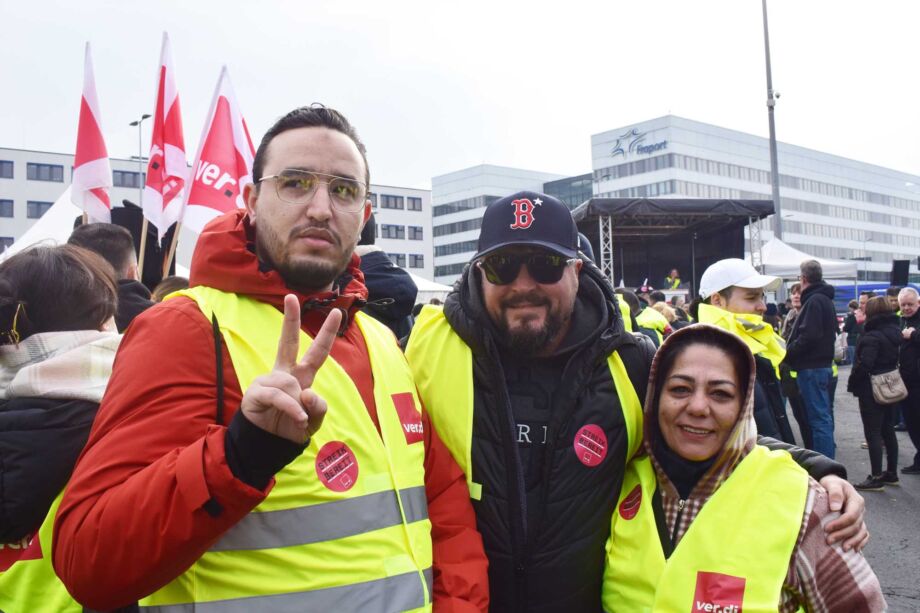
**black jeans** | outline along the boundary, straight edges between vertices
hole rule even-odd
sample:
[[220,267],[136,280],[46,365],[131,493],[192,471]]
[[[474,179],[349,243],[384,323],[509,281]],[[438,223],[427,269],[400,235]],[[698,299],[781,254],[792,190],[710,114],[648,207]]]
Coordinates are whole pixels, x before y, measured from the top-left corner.
[[903,413],[909,436],[915,448],[915,453],[913,461],[913,466],[920,467],[920,387],[908,387],[908,398],[902,402]]
[[859,396],[859,405],[864,431],[869,450],[871,473],[874,477],[882,474],[882,458],[883,446],[887,456],[887,468],[888,472],[896,473],[898,460],[898,443],[894,427],[896,423],[896,406],[878,404],[874,399],[871,392]]

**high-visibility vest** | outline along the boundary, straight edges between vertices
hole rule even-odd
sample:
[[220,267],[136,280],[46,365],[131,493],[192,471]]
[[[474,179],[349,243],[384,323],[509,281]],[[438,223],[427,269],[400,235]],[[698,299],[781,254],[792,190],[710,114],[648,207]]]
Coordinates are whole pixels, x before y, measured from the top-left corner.
[[772,326],[764,322],[762,316],[755,314],[745,314],[733,313],[718,307],[703,303],[699,305],[698,315],[699,323],[711,324],[733,333],[744,341],[755,356],[762,356],[768,359],[774,367],[777,378],[779,378],[779,365],[785,357],[786,353],[785,340],[775,332]]
[[808,489],[808,476],[785,452],[771,451],[757,445],[740,463],[698,513],[668,559],[664,557],[652,503],[657,484],[654,470],[648,456],[629,462],[617,508],[613,515],[603,587],[603,605],[607,612],[670,612],[711,611],[755,613],[777,610],[793,550],[801,528]]
[[[330,356],[317,373],[311,389],[325,400],[329,408],[322,426],[302,455],[275,475],[275,487],[260,505],[228,531],[184,573],[139,604],[160,611],[196,611],[420,611],[431,611],[432,581],[432,540],[424,484],[424,448],[420,407],[409,368],[390,330],[360,312],[354,317],[366,342],[374,384],[374,395],[380,427],[379,434],[357,388],[346,371]],[[215,314],[242,390],[273,368],[284,315],[275,307],[244,296],[199,286],[178,293],[194,300],[208,320]],[[300,358],[313,340],[300,331]]]
[[[471,498],[480,501],[482,494],[482,484],[473,481],[472,460],[474,393],[472,351],[454,331],[444,316],[442,307],[426,305],[416,320],[406,351],[418,390],[438,434],[466,476]],[[616,389],[626,425],[628,445],[628,457],[633,457],[642,439],[642,407],[622,360],[615,351],[608,358],[608,365]]]
[[29,539],[19,547],[13,544],[0,544],[0,611],[7,613],[82,613],[83,609],[69,594],[52,568],[52,531],[55,516],[63,495],[63,491],[54,501],[38,531]]
[[619,310],[623,320],[625,329],[629,332],[633,332],[632,325],[632,319],[631,312],[628,305],[626,304],[624,300],[618,299],[617,302]]
[[681,279],[678,277],[673,278],[669,276],[664,279],[667,289],[678,289],[681,283]]
[[659,340],[659,344],[662,342],[664,333],[669,324],[666,318],[656,310],[650,307],[646,307],[637,315],[636,320],[639,326],[652,329],[657,335]]

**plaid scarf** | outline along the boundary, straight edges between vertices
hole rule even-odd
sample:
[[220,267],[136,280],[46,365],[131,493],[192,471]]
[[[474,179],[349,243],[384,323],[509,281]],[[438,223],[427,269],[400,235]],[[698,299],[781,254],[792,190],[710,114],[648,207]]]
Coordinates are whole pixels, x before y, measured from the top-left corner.
[[114,359],[121,337],[116,332],[83,330],[34,334],[17,345],[0,346],[0,400],[25,397],[76,399],[100,402],[111,374]]

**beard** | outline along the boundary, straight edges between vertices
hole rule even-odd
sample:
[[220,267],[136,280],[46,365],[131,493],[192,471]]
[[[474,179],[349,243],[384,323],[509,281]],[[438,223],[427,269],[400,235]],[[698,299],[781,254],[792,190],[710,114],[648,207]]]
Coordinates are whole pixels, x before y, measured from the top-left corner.
[[[287,241],[282,240],[272,228],[264,228],[256,225],[256,248],[258,257],[277,271],[288,285],[305,293],[325,290],[345,271],[353,253],[343,248],[341,237],[325,225],[312,223],[297,225],[289,231]],[[331,259],[323,259],[319,256],[303,256],[298,259],[293,258],[289,252],[290,246],[297,236],[309,228],[320,228],[326,230],[339,253]]]
[[[534,357],[541,353],[545,347],[561,333],[569,318],[562,315],[562,309],[554,309],[550,300],[545,296],[537,292],[524,293],[500,302],[500,317],[496,325],[499,343],[515,354],[527,357]],[[546,308],[546,315],[542,324],[538,329],[534,329],[524,323],[512,330],[508,324],[507,309],[523,305],[542,306]]]

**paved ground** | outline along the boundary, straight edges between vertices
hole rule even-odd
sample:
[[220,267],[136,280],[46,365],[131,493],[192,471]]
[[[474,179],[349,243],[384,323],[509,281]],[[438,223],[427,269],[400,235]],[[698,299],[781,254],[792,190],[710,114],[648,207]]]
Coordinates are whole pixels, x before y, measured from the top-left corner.
[[[888,487],[882,492],[863,492],[867,502],[867,519],[871,540],[864,553],[879,578],[891,611],[896,612],[920,611],[920,475],[900,475],[901,487]],[[860,448],[864,438],[856,399],[846,392],[846,381],[850,370],[844,366],[840,371],[835,408],[837,459],[847,467],[851,482],[861,481],[870,472],[868,451]],[[912,461],[914,449],[906,433],[898,432],[900,462],[899,469]]]

